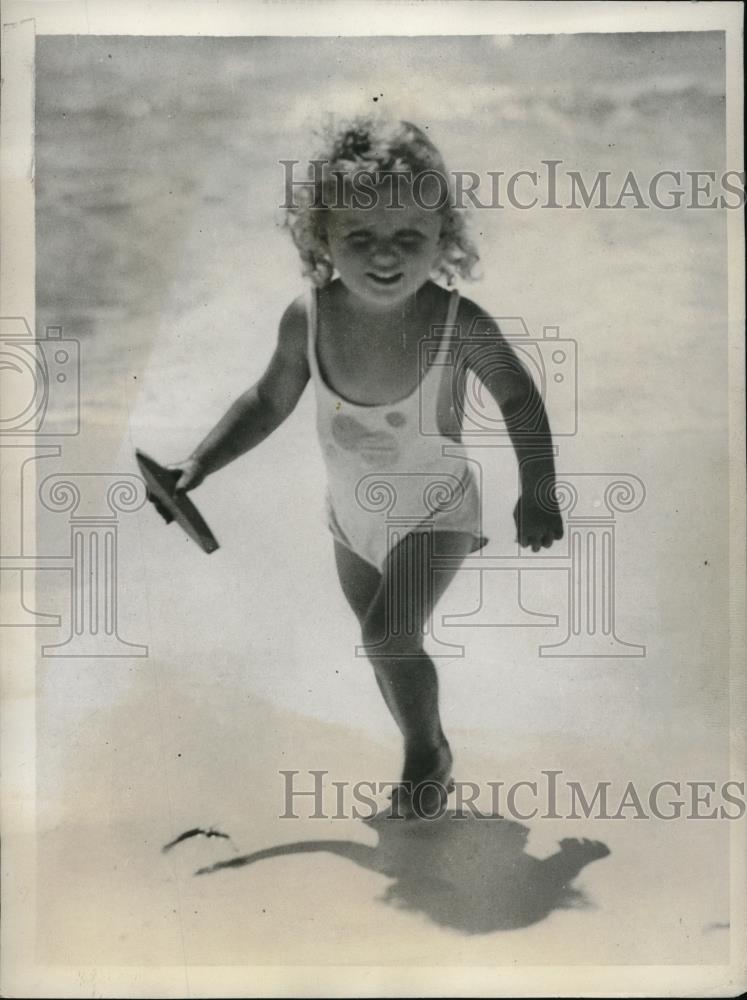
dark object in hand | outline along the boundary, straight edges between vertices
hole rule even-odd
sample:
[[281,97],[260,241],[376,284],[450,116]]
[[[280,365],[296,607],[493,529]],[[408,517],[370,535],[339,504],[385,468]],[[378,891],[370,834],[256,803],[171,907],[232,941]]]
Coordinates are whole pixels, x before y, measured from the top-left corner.
[[167,524],[175,521],[205,552],[210,553],[219,548],[219,544],[197,509],[184,492],[176,492],[176,486],[180,473],[164,467],[140,450],[136,450],[136,458],[147,487],[147,496]]

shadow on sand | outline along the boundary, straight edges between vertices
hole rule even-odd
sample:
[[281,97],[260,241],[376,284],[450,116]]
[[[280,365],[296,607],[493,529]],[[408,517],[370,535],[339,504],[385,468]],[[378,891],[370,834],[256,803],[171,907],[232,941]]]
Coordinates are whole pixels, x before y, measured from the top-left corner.
[[324,852],[348,859],[366,869],[394,880],[382,897],[387,904],[422,913],[438,925],[474,935],[525,927],[542,920],[554,910],[589,905],[583,893],[569,885],[586,865],[611,853],[600,841],[561,839],[558,852],[540,861],[525,851],[529,830],[521,824],[496,817],[484,818],[447,812],[439,821],[402,821],[376,816],[365,824],[379,833],[376,847],[345,840],[309,840],[280,845],[230,859],[199,869],[195,874],[204,875],[289,855]]

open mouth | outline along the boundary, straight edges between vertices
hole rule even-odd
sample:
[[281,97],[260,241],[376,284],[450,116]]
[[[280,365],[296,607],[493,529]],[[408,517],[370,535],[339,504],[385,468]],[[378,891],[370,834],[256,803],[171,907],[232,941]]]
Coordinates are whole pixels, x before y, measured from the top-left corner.
[[382,275],[371,272],[367,272],[367,276],[376,283],[383,286],[391,286],[397,283],[402,278],[402,274],[401,272],[391,275]]

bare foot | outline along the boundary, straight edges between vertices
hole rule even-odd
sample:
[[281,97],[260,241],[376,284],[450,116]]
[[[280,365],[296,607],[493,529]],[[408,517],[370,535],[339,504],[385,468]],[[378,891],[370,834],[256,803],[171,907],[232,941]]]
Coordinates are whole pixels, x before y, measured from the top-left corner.
[[414,786],[426,780],[432,780],[445,784],[451,774],[453,759],[448,742],[444,739],[439,745],[425,749],[418,749],[411,751],[406,754],[402,780],[405,784],[410,783]]
[[400,815],[406,818],[435,818],[442,814],[448,794],[454,786],[451,774],[453,759],[448,742],[444,740],[441,744],[434,748],[407,754],[403,774],[402,782],[392,793],[392,804],[395,816]]

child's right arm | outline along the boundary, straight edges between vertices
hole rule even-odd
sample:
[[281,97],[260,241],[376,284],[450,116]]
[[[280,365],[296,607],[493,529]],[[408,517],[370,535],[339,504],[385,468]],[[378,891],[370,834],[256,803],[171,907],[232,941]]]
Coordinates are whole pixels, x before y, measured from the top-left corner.
[[287,309],[280,322],[277,346],[266,370],[259,380],[238,398],[186,461],[173,464],[170,469],[182,471],[175,488],[180,492],[194,489],[209,475],[256,446],[272,433],[293,411],[310,377],[307,356],[307,314],[304,297],[299,297]]

